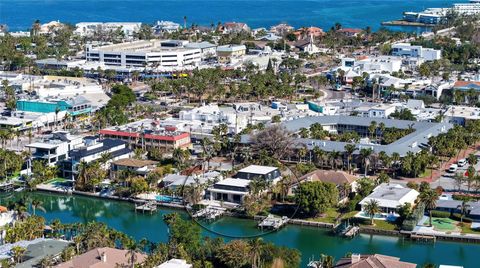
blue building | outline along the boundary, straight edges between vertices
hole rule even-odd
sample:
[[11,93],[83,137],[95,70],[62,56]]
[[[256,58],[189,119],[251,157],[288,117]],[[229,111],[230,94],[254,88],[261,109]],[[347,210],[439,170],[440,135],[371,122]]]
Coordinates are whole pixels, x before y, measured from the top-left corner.
[[71,100],[43,100],[35,99],[31,100],[23,99],[17,101],[16,105],[16,109],[20,111],[32,112],[43,113],[50,113],[60,111],[66,111],[72,116],[76,116],[84,114],[89,114],[92,110],[90,102],[81,96]]

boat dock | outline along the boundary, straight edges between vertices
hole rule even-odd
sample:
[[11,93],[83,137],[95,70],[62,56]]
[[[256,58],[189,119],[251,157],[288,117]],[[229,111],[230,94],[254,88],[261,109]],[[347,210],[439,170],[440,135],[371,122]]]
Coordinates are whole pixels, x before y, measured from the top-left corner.
[[226,209],[225,208],[210,206],[208,206],[198,211],[191,216],[194,218],[202,218],[211,221],[213,221],[222,216],[226,211]]
[[288,223],[289,219],[289,218],[284,216],[280,218],[270,214],[262,220],[258,225],[259,228],[264,229],[264,228],[269,229],[277,230],[284,226],[284,225]]
[[433,235],[427,234],[419,234],[413,233],[410,235],[410,239],[415,241],[424,242],[431,242],[435,243],[436,241],[436,236],[432,234]]
[[157,209],[157,207],[156,202],[152,201],[148,201],[150,202],[142,203],[135,204],[135,211],[141,210],[144,214],[146,211],[152,213],[156,211]]
[[352,238],[359,234],[360,232],[360,227],[356,226],[349,226],[345,231],[343,234],[345,237]]

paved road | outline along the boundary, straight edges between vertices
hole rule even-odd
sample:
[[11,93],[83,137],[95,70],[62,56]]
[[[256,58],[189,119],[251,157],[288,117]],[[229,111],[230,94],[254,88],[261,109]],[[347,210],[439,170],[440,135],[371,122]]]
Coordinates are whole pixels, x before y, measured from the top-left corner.
[[[446,190],[451,190],[449,191],[457,190],[458,188],[453,178],[454,174],[450,173],[444,172],[440,178],[430,184],[432,188],[436,188],[434,187],[440,186]],[[465,174],[466,170],[467,170],[469,166],[468,164],[463,167],[460,167],[457,172],[460,173]],[[478,172],[480,169],[480,162],[475,165],[475,170]],[[464,183],[461,188],[463,190],[467,190],[467,185],[468,184]]]

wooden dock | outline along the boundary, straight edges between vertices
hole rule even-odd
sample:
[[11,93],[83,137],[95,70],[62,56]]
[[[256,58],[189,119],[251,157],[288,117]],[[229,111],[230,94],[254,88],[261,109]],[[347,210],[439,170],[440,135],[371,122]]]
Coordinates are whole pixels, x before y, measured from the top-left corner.
[[432,234],[417,234],[413,233],[410,235],[410,239],[415,241],[424,242],[431,242],[435,243],[436,241],[436,236]]
[[281,217],[276,217],[273,215],[269,214],[268,216],[261,221],[258,225],[259,228],[264,229],[270,229],[277,230],[284,226],[284,225],[288,223],[289,219],[289,218],[284,216],[280,218]]
[[360,232],[360,228],[357,226],[349,226],[345,231],[343,234],[345,237],[352,238],[359,234]]
[[142,211],[142,213],[148,212],[152,213],[156,211],[157,209],[157,207],[156,202],[152,201],[148,201],[150,202],[142,203],[135,204],[135,211]]

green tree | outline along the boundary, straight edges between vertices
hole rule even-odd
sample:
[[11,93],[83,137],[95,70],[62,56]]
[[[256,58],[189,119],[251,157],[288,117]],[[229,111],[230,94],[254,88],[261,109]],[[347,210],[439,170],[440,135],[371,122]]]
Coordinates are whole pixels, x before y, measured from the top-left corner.
[[300,210],[305,213],[311,215],[316,215],[324,212],[328,209],[336,205],[338,201],[339,195],[338,189],[334,184],[330,183],[326,183],[318,181],[311,182],[305,182],[300,184],[295,191],[295,200],[298,205]]
[[432,226],[432,213],[431,211],[436,208],[438,197],[438,193],[434,190],[430,189],[430,190],[422,192],[419,196],[420,202],[422,202],[425,206],[426,210],[427,208],[429,212],[429,225]]
[[369,199],[364,205],[364,210],[366,214],[370,217],[370,224],[372,225],[374,224],[373,220],[376,214],[380,212],[380,208],[379,203],[378,201],[374,199]]

